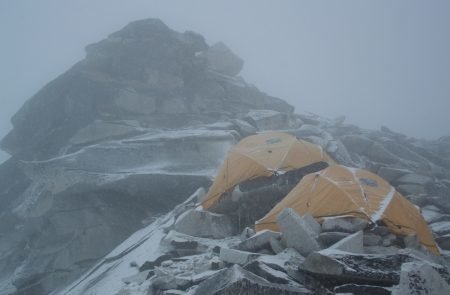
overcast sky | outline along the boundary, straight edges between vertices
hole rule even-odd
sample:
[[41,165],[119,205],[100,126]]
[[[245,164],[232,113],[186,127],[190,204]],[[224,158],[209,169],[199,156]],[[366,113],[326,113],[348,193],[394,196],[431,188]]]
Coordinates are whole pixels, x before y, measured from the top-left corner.
[[346,115],[349,122],[368,128],[378,128],[381,124],[415,137],[434,138],[450,134],[450,1],[398,0],[349,1],[251,0],[242,1],[184,0],[172,1],[128,0],[0,0],[0,83],[1,87],[0,122],[0,138],[11,129],[10,118],[26,100],[47,83],[84,57],[84,47],[103,38],[134,20],[153,17],[162,19],[167,25],[178,31],[192,30],[204,34],[209,44],[222,40],[246,61],[241,75],[266,93],[285,99],[300,111],[309,111],[328,117]]

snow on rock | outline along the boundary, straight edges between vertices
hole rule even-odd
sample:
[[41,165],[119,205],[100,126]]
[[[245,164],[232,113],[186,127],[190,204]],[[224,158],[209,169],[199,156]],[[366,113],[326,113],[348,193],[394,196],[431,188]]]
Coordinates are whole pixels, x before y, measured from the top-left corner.
[[428,264],[415,262],[411,262],[407,263],[404,263],[401,268],[400,282],[393,290],[392,295],[398,295],[423,294],[450,294],[450,286],[440,275],[437,271]]
[[320,249],[320,245],[315,238],[316,233],[310,228],[294,210],[290,208],[285,208],[277,217],[277,223],[282,233],[282,238],[286,243],[287,247],[291,247],[297,250],[301,255],[306,255],[312,252]]
[[295,287],[271,283],[268,281],[248,271],[237,265],[233,265],[233,266],[218,273],[202,283],[197,288],[187,294],[191,295],[195,295],[214,294],[218,295],[235,294],[257,294],[280,295],[295,294],[299,295],[304,294],[313,294],[312,292],[303,287]]
[[213,213],[197,209],[192,209],[179,216],[174,225],[174,230],[189,235],[200,237],[204,237],[223,238],[234,235],[236,231],[235,227],[230,218],[226,215]]
[[352,253],[364,253],[363,244],[363,231],[359,231],[346,237],[339,241],[335,244],[330,247],[329,249],[333,249]]

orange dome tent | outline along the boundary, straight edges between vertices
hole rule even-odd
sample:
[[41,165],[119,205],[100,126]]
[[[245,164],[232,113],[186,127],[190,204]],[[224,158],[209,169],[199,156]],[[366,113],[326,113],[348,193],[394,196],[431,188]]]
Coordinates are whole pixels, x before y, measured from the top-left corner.
[[267,229],[279,231],[276,222],[276,217],[283,209],[288,207],[293,209],[301,215],[308,213],[319,220],[326,217],[352,216],[366,219],[374,223],[380,220],[394,233],[400,235],[409,235],[416,234],[421,243],[434,253],[439,255],[439,250],[427,225],[418,208],[400,194],[388,183],[380,177],[368,171],[338,165],[329,167],[322,171],[305,176],[295,188],[265,216],[255,223],[256,231]]
[[225,194],[232,192],[236,185],[244,181],[262,177],[269,177],[275,174],[281,174],[288,171],[304,167],[319,162],[334,163],[334,161],[323,151],[321,147],[302,140],[288,134],[279,132],[268,132],[247,137],[242,140],[235,146],[230,151],[214,182],[210,188],[205,199],[201,204],[205,210],[216,211],[222,197],[230,197]]

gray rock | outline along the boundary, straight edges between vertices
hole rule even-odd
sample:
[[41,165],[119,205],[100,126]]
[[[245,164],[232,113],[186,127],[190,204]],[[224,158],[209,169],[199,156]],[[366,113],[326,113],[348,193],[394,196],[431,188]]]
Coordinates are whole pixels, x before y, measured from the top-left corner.
[[316,239],[317,238],[321,231],[321,226],[311,214],[307,213],[306,214],[302,216],[302,219],[305,224],[310,228],[315,235]]
[[346,237],[336,243],[329,248],[330,249],[338,250],[346,252],[355,253],[364,253],[363,244],[363,231],[359,231]]
[[238,248],[246,251],[257,252],[262,249],[271,247],[270,246],[270,240],[273,239],[279,239],[281,235],[280,233],[271,231],[269,230],[264,230],[259,232],[247,239],[241,242],[238,246]]
[[232,222],[228,216],[222,214],[218,214],[200,210],[196,209],[192,209],[179,216],[175,223],[174,228],[178,232],[193,236],[202,237],[224,238],[231,236],[235,233],[235,228]]
[[252,110],[246,115],[245,119],[249,122],[253,124],[258,130],[269,130],[284,129],[289,127],[289,121],[288,116],[284,113],[279,112],[271,110]]
[[382,237],[376,234],[372,233],[364,233],[364,237],[363,240],[364,246],[376,246],[380,244],[381,244],[382,238]]
[[331,246],[341,240],[349,236],[350,234],[351,233],[337,232],[323,232],[319,235],[318,239],[319,243],[326,248],[330,247]]
[[244,265],[253,260],[260,256],[258,255],[260,254],[255,253],[237,250],[235,249],[221,248],[220,251],[220,259],[225,262],[235,264]]
[[277,254],[282,252],[285,248],[281,241],[281,240],[276,239],[272,238],[271,237],[270,242],[269,240],[270,246],[273,251],[273,252]]
[[210,48],[200,56],[206,58],[208,66],[212,69],[219,72],[227,75],[234,76],[238,74],[241,70],[244,64],[243,60],[232,52],[226,45],[221,42],[219,42],[210,47]]
[[422,175],[416,174],[407,174],[403,176],[397,179],[396,178],[396,183],[401,184],[410,184],[422,186],[433,180],[430,177]]
[[322,232],[341,232],[354,233],[363,229],[368,225],[368,221],[364,219],[356,218],[344,218],[338,217],[336,218],[327,218],[323,221],[322,226]]
[[377,174],[381,177],[388,181],[388,182],[392,182],[397,179],[407,174],[409,174],[412,172],[409,170],[391,167],[387,166],[389,167],[382,167],[378,170]]
[[[376,282],[377,285],[391,286],[399,283],[400,279],[400,271],[402,264],[407,262],[424,261],[407,250],[401,253],[384,255],[362,254],[356,254],[328,249],[326,249],[318,252],[315,252],[308,256],[300,268],[314,277],[318,280],[326,282],[332,280],[339,283],[351,283],[358,282],[358,284],[371,284]],[[433,263],[433,268],[437,270],[448,279],[449,271],[444,267]]]
[[420,185],[412,184],[401,184],[395,186],[396,188],[401,194],[406,195],[418,195],[423,194],[425,193],[425,189],[424,186]]
[[296,287],[271,283],[268,281],[250,272],[245,270],[237,265],[231,267],[218,273],[214,276],[200,284],[191,294],[192,295],[214,294],[219,295],[244,294],[260,294],[277,295],[312,294],[312,292],[303,287]]
[[399,158],[391,153],[387,150],[380,144],[371,140],[371,139],[358,135],[347,135],[340,138],[349,151],[364,155],[373,161],[389,164],[394,164],[399,162]]
[[435,239],[440,248],[444,249],[445,250],[450,250],[450,234],[448,234],[438,237]]
[[292,248],[296,249],[299,253],[305,256],[312,252],[320,249],[320,247],[314,236],[316,235],[313,230],[309,228],[307,224],[303,220],[294,210],[290,208],[285,208],[277,217],[277,223],[282,233],[282,239],[286,242],[286,246]]
[[123,282],[127,284],[134,283],[140,284],[142,283],[154,274],[154,272],[150,270],[146,270],[138,273],[136,274],[122,279]]
[[409,262],[402,265],[399,285],[394,288],[392,294],[396,295],[423,294],[450,294],[450,287],[446,281],[442,278],[438,272],[429,265],[425,263]]
[[80,144],[85,144],[95,142],[101,140],[109,139],[127,136],[127,135],[140,133],[143,132],[138,130],[139,126],[136,126],[136,123],[132,122],[120,121],[116,122],[98,121],[94,121],[93,123],[81,129],[69,140],[71,144],[77,145]]
[[369,285],[347,284],[346,284],[335,287],[333,290],[336,294],[342,294],[342,295],[346,294],[350,295],[351,294],[364,294],[385,295],[391,295],[392,289],[393,288],[387,287]]
[[432,231],[438,235],[438,236],[442,236],[448,234],[450,234],[450,222],[448,221],[443,221],[439,222],[433,223],[429,225]]

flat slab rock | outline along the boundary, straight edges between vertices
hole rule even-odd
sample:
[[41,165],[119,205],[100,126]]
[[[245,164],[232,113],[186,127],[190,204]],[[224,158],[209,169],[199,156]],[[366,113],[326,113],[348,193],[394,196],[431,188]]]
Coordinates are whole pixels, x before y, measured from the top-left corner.
[[[379,255],[371,254],[356,254],[328,249],[313,253],[306,258],[303,264],[300,265],[299,270],[307,273],[326,284],[334,285],[348,283],[363,284],[385,286],[392,286],[398,284],[400,280],[400,272],[402,264],[408,262],[421,261],[420,258],[406,251],[396,254]],[[450,278],[449,270],[437,264],[433,264],[433,268],[446,278]]]
[[216,295],[255,294],[278,295],[291,295],[312,294],[314,293],[305,288],[282,285],[272,283],[248,271],[237,265],[233,265],[233,266],[218,273],[217,274],[201,283],[196,289],[188,293],[190,295],[203,295],[207,294]]
[[394,288],[392,293],[393,295],[428,294],[450,294],[450,286],[441,276],[438,272],[429,265],[423,263],[411,262],[402,265],[401,269],[400,284]]

